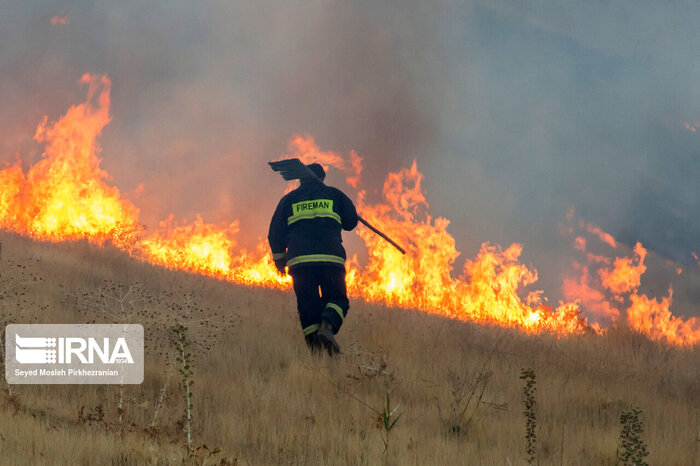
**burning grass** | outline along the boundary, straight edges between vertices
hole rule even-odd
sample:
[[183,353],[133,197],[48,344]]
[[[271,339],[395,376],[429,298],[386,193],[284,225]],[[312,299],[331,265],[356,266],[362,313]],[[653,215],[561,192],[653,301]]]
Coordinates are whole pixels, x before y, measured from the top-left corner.
[[[574,262],[576,277],[564,280],[565,301],[551,306],[542,290],[528,289],[538,281],[537,269],[519,262],[523,247],[516,243],[506,247],[485,242],[476,257],[467,259],[461,272],[454,267],[459,254],[445,218],[432,218],[422,184],[423,176],[415,163],[387,176],[379,203],[368,203],[361,177],[363,160],[352,150],[347,156],[321,150],[310,136],[296,134],[289,143],[289,154],[307,162],[319,162],[344,174],[348,186],[353,188],[360,214],[407,248],[405,257],[367,229],[357,230],[367,247],[368,263],[360,264],[355,255],[348,262],[348,287],[351,295],[369,302],[419,310],[462,320],[519,329],[529,334],[552,333],[567,335],[606,331],[607,322],[631,327],[651,338],[689,347],[700,341],[700,321],[696,318],[681,318],[671,314],[673,292],[658,298],[641,293],[639,286],[647,251],[639,242],[628,252],[612,236],[594,225],[580,222],[578,229],[568,228],[575,248],[585,255],[585,260]],[[19,162],[0,170],[0,228],[37,239],[55,241],[85,240],[100,245],[110,243],[144,262],[214,277],[240,284],[288,290],[291,279],[277,275],[265,240],[249,251],[237,246],[238,220],[222,225],[208,224],[198,217],[194,222],[176,222],[172,216],[147,233],[140,224],[138,208],[107,183],[109,175],[100,168],[99,135],[110,120],[110,78],[87,74],[80,79],[88,88],[85,102],[72,106],[56,122],[40,121],[34,138],[44,146],[43,158],[25,172]],[[583,234],[591,235],[612,249],[617,258],[589,253]],[[594,320],[590,322],[581,313],[585,309]]]
[[[620,415],[635,406],[644,410],[644,438],[650,464],[689,465],[700,455],[700,352],[661,344],[620,325],[604,334],[565,337],[547,334],[530,335],[496,326],[484,326],[439,316],[353,301],[347,323],[338,337],[345,353],[335,361],[307,354],[298,326],[293,295],[288,291],[244,287],[210,278],[164,269],[139,262],[111,247],[101,248],[83,242],[60,244],[38,242],[2,233],[1,281],[15,280],[23,269],[26,279],[23,292],[3,302],[3,312],[23,308],[21,322],[87,322],[75,294],[97,291],[104,282],[144,284],[144,292],[163,300],[164,292],[198,297],[167,314],[140,316],[147,329],[166,329],[185,313],[236,317],[229,329],[218,332],[218,343],[197,353],[194,373],[192,423],[193,444],[223,449],[207,462],[219,464],[222,455],[241,464],[379,464],[387,458],[382,437],[385,433],[377,421],[390,395],[390,409],[400,406],[401,418],[391,430],[390,464],[524,464],[527,458],[522,399],[521,368],[532,368],[537,375],[537,454],[541,464],[614,464],[620,436]],[[177,372],[168,381],[167,343],[158,346],[147,330],[147,366],[143,385],[125,386],[120,426],[119,386],[14,386],[11,401],[4,386],[0,412],[0,446],[8,464],[173,464],[186,457],[182,418],[185,406]],[[445,421],[451,402],[464,407],[464,392],[488,373],[488,383],[477,385],[478,404],[469,403],[470,422],[461,422],[458,436]],[[155,430],[150,428],[162,396]],[[442,400],[443,413],[439,413],[434,399]]]

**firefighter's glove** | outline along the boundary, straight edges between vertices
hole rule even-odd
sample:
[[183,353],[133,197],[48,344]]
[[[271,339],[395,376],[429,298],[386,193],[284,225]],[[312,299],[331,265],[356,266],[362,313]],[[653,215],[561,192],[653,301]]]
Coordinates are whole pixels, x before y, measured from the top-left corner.
[[286,269],[285,271],[286,264],[287,262],[285,258],[281,258],[283,259],[278,259],[274,261],[275,265],[276,268],[281,275],[286,275]]

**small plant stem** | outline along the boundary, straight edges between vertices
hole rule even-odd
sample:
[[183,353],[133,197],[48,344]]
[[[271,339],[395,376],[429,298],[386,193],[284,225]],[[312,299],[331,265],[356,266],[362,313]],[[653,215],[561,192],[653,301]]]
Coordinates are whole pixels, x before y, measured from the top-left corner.
[[188,341],[186,332],[187,328],[181,324],[173,328],[177,335],[176,343],[179,354],[179,361],[182,365],[181,372],[183,376],[183,387],[185,390],[185,428],[187,436],[187,446],[188,454],[191,454],[192,436],[191,428],[192,412],[192,405],[191,376],[192,376],[190,355],[187,351],[187,347]]
[[123,392],[124,392],[123,388],[123,384],[120,384],[119,389],[118,411],[119,415],[119,424],[121,425],[123,421],[123,401],[124,397]]
[[160,409],[163,405],[169,382],[173,372],[173,364],[169,364],[169,368],[164,385],[160,392],[158,401],[155,407],[153,419],[151,423],[151,428],[155,428]]

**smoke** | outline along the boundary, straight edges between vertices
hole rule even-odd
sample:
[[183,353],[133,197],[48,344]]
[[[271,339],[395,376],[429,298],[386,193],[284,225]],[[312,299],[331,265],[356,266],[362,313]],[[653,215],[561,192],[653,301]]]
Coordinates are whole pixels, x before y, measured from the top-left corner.
[[[469,198],[487,201],[465,204],[465,214],[452,216],[454,228],[476,231],[478,236],[496,238],[503,242],[522,241],[525,245],[524,257],[538,265],[547,290],[568,265],[555,227],[569,207],[575,207],[577,216],[592,221],[630,247],[640,241],[654,253],[680,263],[687,272],[673,284],[689,293],[699,278],[690,253],[700,241],[700,220],[696,214],[700,206],[696,185],[700,167],[700,138],[684,126],[697,120],[698,70],[693,42],[697,4],[672,7],[653,2],[617,2],[613,4],[545,1],[527,3],[499,1],[479,3],[463,15],[450,14],[445,43],[449,44],[450,75],[461,77],[447,113],[456,117],[443,119],[444,139],[452,146],[444,165],[428,167],[427,180],[436,179],[431,169],[442,171],[441,184],[451,186],[451,195],[467,191]],[[697,300],[680,298],[686,293],[676,293],[676,309],[681,313],[698,313]],[[474,189],[456,187],[461,179],[474,184]],[[661,292],[663,284],[648,282],[647,286]]]
[[[191,217],[198,212],[208,212],[214,221],[235,216],[254,224],[266,223],[271,205],[284,187],[263,162],[282,156],[292,133],[311,133],[322,146],[341,151],[355,150],[364,156],[369,173],[377,175],[365,181],[379,186],[384,175],[423,155],[437,143],[436,123],[440,105],[435,81],[439,75],[438,56],[429,52],[437,47],[430,19],[432,9],[416,1],[403,13],[354,2],[326,1],[256,2],[163,2],[157,3],[101,1],[58,5],[13,5],[3,19],[1,31],[3,41],[2,62],[14,65],[11,74],[3,72],[3,99],[12,99],[12,107],[29,116],[22,119],[29,144],[33,125],[43,113],[56,116],[76,97],[76,79],[85,72],[106,73],[112,80],[113,123],[103,132],[104,166],[124,192],[145,184],[139,203],[148,224],[171,214]],[[12,144],[2,146],[4,154],[16,152]],[[66,24],[54,25],[56,15],[66,19]],[[252,227],[260,235],[264,228]]]
[[[43,114],[54,120],[85,93],[75,85],[83,73],[105,73],[113,80],[111,119],[101,139],[103,166],[122,192],[130,192],[148,227],[172,213],[179,218],[194,218],[197,213],[214,222],[241,219],[241,232],[251,240],[266,234],[267,222],[285,185],[264,164],[285,154],[291,134],[310,133],[322,149],[346,153],[353,149],[364,159],[363,182],[370,200],[379,195],[385,174],[409,165],[414,158],[426,175],[425,186],[433,215],[448,217],[463,260],[476,254],[482,241],[524,243],[523,258],[539,269],[541,286],[552,296],[570,262],[571,240],[561,235],[559,225],[573,206],[578,217],[594,222],[630,248],[640,241],[653,254],[676,261],[685,269],[673,297],[678,302],[690,295],[697,265],[690,255],[700,245],[700,200],[696,188],[700,164],[700,134],[686,128],[698,121],[698,70],[695,47],[697,4],[673,7],[650,1],[590,4],[581,2],[443,1],[386,2],[325,0],[303,1],[103,2],[7,2],[0,16],[0,100],[0,159],[11,161],[18,153],[26,164],[38,159],[41,149],[31,137]],[[330,171],[327,181],[344,188],[343,175]],[[670,274],[660,274],[658,290],[666,290]]]

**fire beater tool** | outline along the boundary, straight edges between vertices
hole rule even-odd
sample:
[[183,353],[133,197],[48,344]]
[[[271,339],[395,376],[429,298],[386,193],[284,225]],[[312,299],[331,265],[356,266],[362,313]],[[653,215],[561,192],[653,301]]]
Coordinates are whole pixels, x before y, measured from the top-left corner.
[[[316,174],[297,158],[293,158],[279,161],[269,162],[268,163],[273,170],[280,173],[284,179],[288,181],[305,178],[312,178],[322,183],[323,182]],[[403,254],[406,254],[405,250],[385,234],[373,226],[360,216],[358,214],[358,220],[379,236],[388,242]]]

